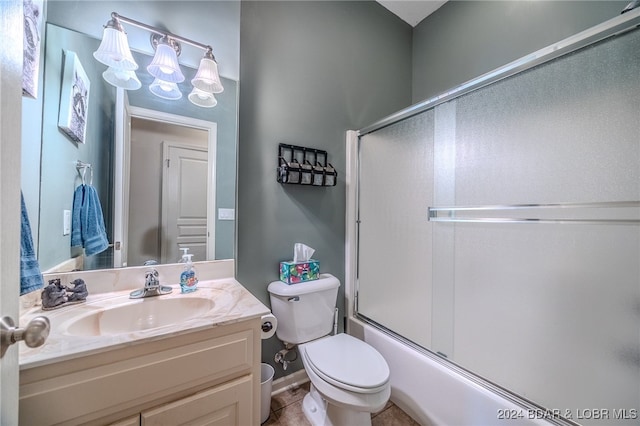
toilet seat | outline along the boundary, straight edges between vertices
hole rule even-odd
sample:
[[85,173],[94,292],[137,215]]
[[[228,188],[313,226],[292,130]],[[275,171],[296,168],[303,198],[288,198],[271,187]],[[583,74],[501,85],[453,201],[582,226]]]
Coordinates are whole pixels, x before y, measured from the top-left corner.
[[382,391],[388,386],[389,376],[389,368],[381,354],[368,344],[347,334],[342,333],[336,335],[323,338],[304,344],[302,352],[312,370],[321,378],[334,386],[350,391],[360,393],[374,393]]

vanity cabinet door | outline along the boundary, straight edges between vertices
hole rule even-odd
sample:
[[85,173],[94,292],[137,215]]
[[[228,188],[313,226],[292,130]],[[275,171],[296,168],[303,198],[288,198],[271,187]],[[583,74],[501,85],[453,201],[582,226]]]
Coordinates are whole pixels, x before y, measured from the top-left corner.
[[141,413],[141,426],[193,424],[202,425],[235,425],[242,426],[252,424],[252,375],[247,375],[242,377],[187,397]]
[[114,423],[113,423],[108,426],[140,426],[140,416],[138,413],[137,415],[123,419]]

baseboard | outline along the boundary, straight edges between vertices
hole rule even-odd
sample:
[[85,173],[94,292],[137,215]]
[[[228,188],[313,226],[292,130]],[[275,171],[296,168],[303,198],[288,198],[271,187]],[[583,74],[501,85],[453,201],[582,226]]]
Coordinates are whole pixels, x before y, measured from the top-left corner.
[[274,381],[272,387],[272,396],[277,395],[290,389],[298,387],[309,381],[309,378],[304,368],[293,373],[275,380]]

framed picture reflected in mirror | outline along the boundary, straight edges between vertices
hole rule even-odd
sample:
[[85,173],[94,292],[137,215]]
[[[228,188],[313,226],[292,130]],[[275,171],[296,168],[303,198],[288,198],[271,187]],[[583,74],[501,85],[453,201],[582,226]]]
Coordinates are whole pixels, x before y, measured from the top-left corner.
[[72,51],[64,51],[64,65],[59,114],[58,127],[65,132],[68,137],[74,141],[80,143],[85,143],[86,131],[86,124],[88,113],[88,105],[90,89],[90,82],[76,54]]
[[23,91],[23,95],[36,99],[38,91],[38,79],[40,63],[41,36],[43,29],[43,21],[42,17],[44,8],[44,0],[23,0],[24,23],[23,44],[23,81],[22,85]]

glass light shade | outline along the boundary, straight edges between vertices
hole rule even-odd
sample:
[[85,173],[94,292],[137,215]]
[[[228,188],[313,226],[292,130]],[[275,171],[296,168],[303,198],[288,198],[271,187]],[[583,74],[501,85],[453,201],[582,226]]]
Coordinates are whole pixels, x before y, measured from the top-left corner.
[[105,65],[123,70],[136,70],[138,66],[133,57],[130,50],[127,37],[124,32],[112,27],[106,27],[103,32],[102,40],[98,49],[93,54],[94,58]]
[[141,87],[141,83],[137,77],[134,71],[116,69],[118,68],[109,67],[102,75],[105,81],[114,86],[128,90],[136,90]]
[[170,45],[162,43],[157,46],[155,55],[151,63],[147,68],[148,72],[154,77],[161,80],[174,83],[179,83],[185,80],[185,78],[180,69],[176,52]]
[[198,106],[208,108],[213,107],[217,105],[217,101],[212,93],[206,92],[198,89],[194,87],[190,94],[188,96],[189,101]]
[[176,83],[161,80],[156,78],[153,82],[149,87],[149,90],[155,95],[161,98],[171,100],[177,100],[181,98],[182,94],[179,89]]
[[211,93],[221,93],[223,89],[218,72],[217,63],[212,59],[205,57],[201,59],[200,65],[195,76],[191,81],[194,87],[200,90]]

